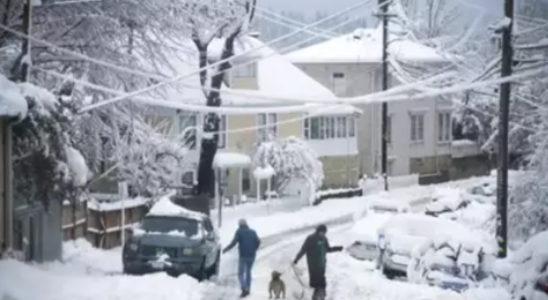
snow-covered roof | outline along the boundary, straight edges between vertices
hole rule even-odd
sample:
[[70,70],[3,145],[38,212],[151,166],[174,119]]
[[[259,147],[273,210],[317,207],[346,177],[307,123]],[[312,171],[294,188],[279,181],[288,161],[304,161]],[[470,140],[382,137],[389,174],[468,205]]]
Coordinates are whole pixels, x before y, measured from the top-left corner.
[[[287,54],[287,58],[294,63],[378,63],[382,62],[382,29],[380,26],[376,28],[361,28],[356,30],[352,33],[340,36],[324,42]],[[413,41],[399,38],[395,35],[389,35],[389,42],[388,51],[390,55],[399,60],[415,62],[443,62],[448,61],[446,57],[432,48],[425,46]]]
[[[248,55],[242,56],[239,61],[262,58],[258,63],[258,90],[231,89],[224,85],[220,88],[225,91],[222,95],[223,105],[232,106],[244,106],[248,105],[261,106],[271,106],[296,105],[283,100],[288,98],[295,99],[338,99],[331,91],[310,77],[289,61],[285,57],[255,38],[247,36],[242,38],[235,44],[235,56],[256,49]],[[162,75],[173,77],[188,74],[198,70],[198,55],[195,45],[189,40],[182,40],[178,41],[171,41],[171,46],[166,49],[165,57],[170,57],[168,65],[163,66],[158,70],[158,66],[155,66],[155,71],[161,71]],[[199,76],[197,74],[178,83],[174,83],[148,95],[156,98],[160,97],[170,101],[177,101],[199,105],[204,104],[206,99],[200,87]],[[338,105],[329,110],[329,114],[343,114],[362,111],[349,105]],[[214,40],[208,48],[210,57],[214,59],[219,56],[223,45],[220,40]],[[317,112],[317,104],[313,109],[303,105],[303,112]]]
[[28,104],[25,98],[21,92],[21,88],[16,84],[7,79],[4,75],[0,74],[0,117],[7,116],[20,116],[22,117],[26,115],[28,108]]

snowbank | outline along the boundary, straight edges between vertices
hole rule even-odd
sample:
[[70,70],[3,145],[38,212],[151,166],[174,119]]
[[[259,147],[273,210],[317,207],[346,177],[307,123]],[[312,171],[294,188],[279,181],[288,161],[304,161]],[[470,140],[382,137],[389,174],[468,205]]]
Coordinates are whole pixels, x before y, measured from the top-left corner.
[[[400,300],[483,300],[511,300],[510,295],[503,289],[495,289],[473,288],[460,293],[429,286],[413,284],[407,282],[403,282],[388,280],[375,272],[369,272],[370,268],[370,263],[357,261],[346,255],[342,254],[332,254],[328,260],[329,270],[327,273],[327,279],[330,286],[328,290],[328,299],[342,299],[346,300],[363,299]],[[339,242],[335,239],[331,239],[333,244]]]
[[[419,178],[418,174],[409,174],[411,175],[399,176],[392,176],[388,177],[388,182],[390,189],[404,188],[407,187],[418,186]],[[383,191],[384,189],[384,180],[381,176],[377,178],[364,178],[360,179],[359,184],[363,190],[363,194],[365,195]]]
[[20,87],[16,84],[8,80],[4,75],[0,74],[0,116],[18,116],[22,117],[26,116],[28,109],[28,104],[26,100],[22,94]]
[[214,167],[219,168],[224,168],[222,169],[230,168],[247,167],[251,165],[251,161],[250,157],[244,154],[237,153],[221,152],[217,152],[214,159]]
[[13,260],[2,260],[0,264],[0,295],[7,295],[18,300],[63,300],[67,299],[74,300],[101,299],[133,299],[137,300],[164,299],[173,299],[202,300],[208,286],[200,284],[194,279],[184,275],[178,278],[174,278],[162,273],[145,276],[114,276],[74,274],[62,274],[38,268]]

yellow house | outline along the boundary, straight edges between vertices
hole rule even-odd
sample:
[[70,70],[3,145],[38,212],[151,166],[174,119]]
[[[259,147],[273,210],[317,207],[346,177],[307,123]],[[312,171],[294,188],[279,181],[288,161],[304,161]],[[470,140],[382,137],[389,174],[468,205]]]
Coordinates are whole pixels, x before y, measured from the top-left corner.
[[[243,56],[235,62],[225,81],[225,85],[221,94],[222,106],[232,109],[221,117],[219,153],[230,153],[250,157],[256,145],[269,137],[279,138],[296,137],[305,139],[319,155],[324,167],[324,188],[335,188],[356,185],[358,178],[357,118],[361,112],[353,107],[326,103],[320,107],[316,105],[290,102],[286,99],[334,99],[335,95],[328,89],[305,74],[279,54],[267,47],[254,36],[248,36],[241,39],[235,52],[236,56],[254,50],[249,55]],[[153,108],[149,113],[149,120],[166,135],[179,139],[183,137],[190,149],[188,160],[189,164],[181,173],[182,184],[191,184],[196,180],[196,176],[199,153],[200,128],[203,123],[203,113],[186,110],[178,110],[166,106]],[[221,182],[225,185],[225,196],[236,197],[242,194],[253,198],[256,194],[256,183],[249,165],[224,169]],[[177,100],[183,103],[205,103],[204,93],[199,90],[198,78],[194,78],[192,84],[186,81],[183,90]],[[214,43],[210,46],[210,55],[215,55],[218,44]],[[244,107],[249,110],[240,112],[235,109]],[[187,72],[189,64],[196,59],[187,62]],[[252,106],[255,112],[248,112]],[[261,59],[256,62],[248,63],[256,59]],[[261,194],[266,190],[261,187]]]

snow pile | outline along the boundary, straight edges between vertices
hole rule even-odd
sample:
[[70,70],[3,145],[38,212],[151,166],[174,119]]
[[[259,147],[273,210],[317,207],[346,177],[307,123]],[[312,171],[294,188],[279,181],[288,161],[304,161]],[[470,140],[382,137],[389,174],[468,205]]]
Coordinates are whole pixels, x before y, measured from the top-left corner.
[[[390,189],[398,189],[418,186],[418,174],[409,174],[411,175],[395,176],[388,177],[388,181]],[[376,193],[384,191],[384,180],[381,176],[377,176],[372,178],[365,177],[360,179],[359,185],[363,190],[364,195],[369,194]]]
[[90,171],[87,166],[85,159],[79,151],[71,147],[66,147],[65,151],[66,151],[68,167],[72,175],[73,184],[76,186],[84,186],[87,182],[90,177]]
[[202,220],[205,215],[201,213],[189,210],[180,206],[176,204],[171,201],[170,197],[166,196],[160,198],[151,208],[147,215],[148,216],[182,216],[198,220]]
[[251,163],[250,157],[244,154],[237,153],[221,152],[217,152],[214,159],[214,167],[219,168],[225,169],[230,168],[237,168],[248,167]]
[[459,209],[466,207],[469,203],[461,196],[461,192],[459,189],[447,187],[439,187],[434,190],[432,197],[432,201],[426,206],[426,213],[437,216],[445,213],[457,211]]
[[28,104],[24,96],[22,95],[20,87],[16,84],[8,80],[4,75],[0,74],[0,116],[18,116],[22,117],[26,116],[28,109]]
[[122,269],[122,262],[120,258],[120,248],[115,248],[110,250],[106,250],[95,248],[86,240],[82,238],[77,240],[69,241],[63,243],[63,252],[61,260],[57,262],[52,262],[37,266],[44,270],[63,275],[71,276],[76,274],[83,275],[100,275],[120,273]]
[[[385,278],[374,272],[370,272],[370,263],[357,261],[343,254],[334,254],[329,256],[327,278],[329,285],[327,299],[351,300],[360,299],[406,300],[511,300],[510,295],[503,289],[470,289],[461,293],[441,289],[436,287],[412,284],[407,282],[392,281]],[[334,240],[331,242],[334,244],[338,241]]]
[[548,260],[548,231],[544,231],[534,236],[525,243],[522,247],[512,254],[506,259],[506,269],[504,263],[499,263],[498,268],[495,268],[495,273],[504,278],[504,271],[510,271],[509,276],[509,287],[511,292],[518,292],[526,286],[534,284],[539,275],[544,272],[547,272]]
[[73,300],[96,299],[134,299],[138,300],[161,299],[173,299],[202,300],[207,286],[198,283],[195,279],[183,275],[178,278],[174,278],[162,273],[145,276],[115,276],[72,274],[61,274],[54,271],[44,270],[12,260],[2,260],[0,264],[0,295],[8,295],[18,300],[52,300],[69,299]]
[[253,173],[254,177],[255,178],[259,180],[266,180],[272,178],[275,174],[275,172],[273,168],[269,165],[265,166],[267,167],[256,167]]

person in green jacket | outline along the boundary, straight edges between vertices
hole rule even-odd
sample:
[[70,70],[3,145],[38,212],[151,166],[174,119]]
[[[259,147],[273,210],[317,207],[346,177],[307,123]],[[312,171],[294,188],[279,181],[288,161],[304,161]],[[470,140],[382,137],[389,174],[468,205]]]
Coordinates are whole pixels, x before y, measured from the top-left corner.
[[343,247],[339,246],[330,246],[330,245],[326,236],[327,228],[325,225],[319,225],[314,233],[308,236],[303,244],[294,261],[296,265],[306,253],[309,276],[309,286],[314,289],[314,293],[312,297],[313,300],[318,299],[324,299],[326,294],[326,279],[325,275],[326,271],[326,254],[332,252],[338,252],[343,250]]

